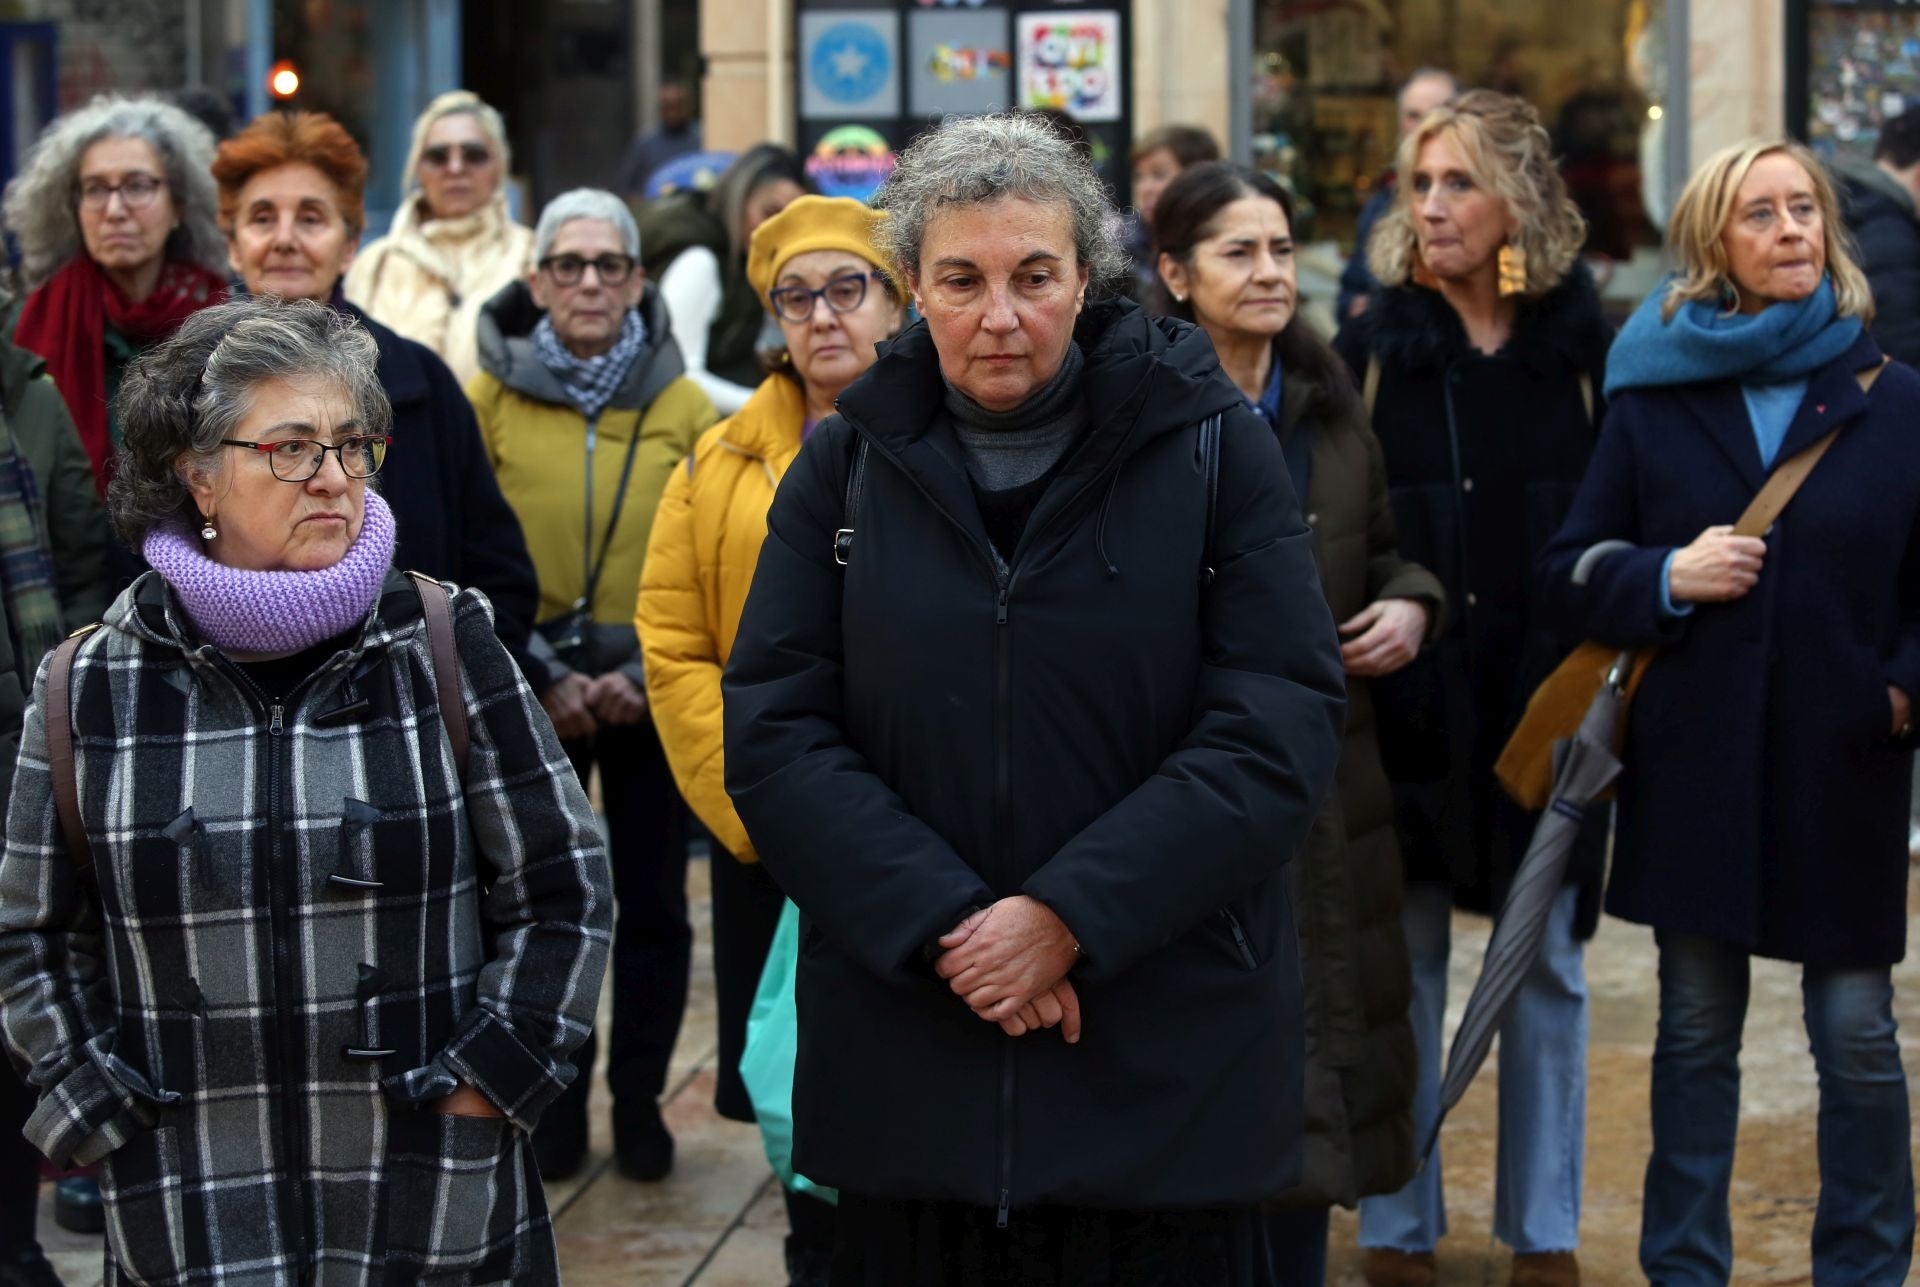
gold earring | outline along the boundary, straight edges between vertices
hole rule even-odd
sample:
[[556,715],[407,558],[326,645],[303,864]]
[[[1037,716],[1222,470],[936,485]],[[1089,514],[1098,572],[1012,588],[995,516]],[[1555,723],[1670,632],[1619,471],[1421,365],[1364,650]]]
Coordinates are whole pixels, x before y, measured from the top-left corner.
[[1498,293],[1504,297],[1522,294],[1527,286],[1527,266],[1525,250],[1511,243],[1506,243],[1500,247],[1497,258],[1498,281]]

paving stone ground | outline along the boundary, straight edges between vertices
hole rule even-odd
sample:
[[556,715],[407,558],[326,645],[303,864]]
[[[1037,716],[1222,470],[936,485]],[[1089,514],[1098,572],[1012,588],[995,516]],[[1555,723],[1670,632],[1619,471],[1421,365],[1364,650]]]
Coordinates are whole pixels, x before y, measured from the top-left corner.
[[[714,1043],[706,868],[695,863],[690,890],[699,927],[693,994],[676,1056],[666,1116],[679,1141],[677,1170],[664,1184],[642,1185],[620,1178],[607,1157],[608,1108],[603,1086],[596,1089],[594,1156],[581,1179],[552,1188],[564,1280],[573,1287],[781,1287],[782,1206],[753,1129],[717,1118],[711,1109]],[[1734,1282],[1769,1287],[1811,1283],[1807,1248],[1817,1194],[1814,1154],[1815,1081],[1801,1018],[1798,970],[1778,963],[1756,962],[1743,1059],[1744,1095],[1732,1198],[1737,1257]],[[1655,958],[1650,934],[1636,926],[1605,921],[1587,956],[1592,1005],[1587,1154],[1581,1259],[1589,1287],[1642,1283],[1635,1258],[1641,1177],[1649,1146],[1646,1092],[1655,1013]],[[1491,1238],[1496,1061],[1491,1060],[1443,1132],[1451,1231],[1440,1247],[1442,1287],[1504,1287],[1510,1256]],[[55,1229],[43,1199],[42,1236],[68,1284],[90,1287],[101,1280],[99,1242]],[[1486,921],[1461,915],[1455,921],[1451,1016],[1457,1020],[1486,939]],[[1920,1072],[1920,967],[1910,963],[1896,970],[1901,1037],[1909,1071]],[[1330,1282],[1335,1287],[1361,1287],[1352,1214],[1335,1212]],[[1920,910],[1919,882],[1909,892],[1910,925]]]

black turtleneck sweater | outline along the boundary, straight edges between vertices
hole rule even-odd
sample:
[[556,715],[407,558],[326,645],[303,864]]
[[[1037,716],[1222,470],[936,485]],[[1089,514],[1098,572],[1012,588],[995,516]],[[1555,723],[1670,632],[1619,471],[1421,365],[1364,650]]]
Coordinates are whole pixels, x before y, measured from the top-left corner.
[[988,410],[948,383],[944,406],[964,455],[973,492],[995,553],[1003,563],[1010,559],[1039,500],[1081,436],[1087,420],[1081,381],[1084,359],[1078,345],[1070,342],[1057,371],[1041,389],[1015,408],[1002,412]]

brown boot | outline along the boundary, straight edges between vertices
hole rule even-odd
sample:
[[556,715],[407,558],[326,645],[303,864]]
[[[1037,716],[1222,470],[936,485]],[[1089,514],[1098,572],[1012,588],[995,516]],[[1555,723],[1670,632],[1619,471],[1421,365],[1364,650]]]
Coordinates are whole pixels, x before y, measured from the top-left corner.
[[1362,1272],[1368,1287],[1437,1287],[1437,1265],[1433,1252],[1409,1252],[1387,1249],[1368,1249],[1365,1254]]
[[1518,1254],[1514,1258],[1509,1283],[1511,1287],[1579,1287],[1581,1279],[1576,1254],[1570,1251]]

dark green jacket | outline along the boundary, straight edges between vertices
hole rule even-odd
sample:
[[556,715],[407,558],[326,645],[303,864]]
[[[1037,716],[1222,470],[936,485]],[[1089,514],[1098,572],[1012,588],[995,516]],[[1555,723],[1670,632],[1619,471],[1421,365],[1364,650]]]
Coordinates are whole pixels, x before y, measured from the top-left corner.
[[[52,557],[63,621],[70,630],[100,620],[112,599],[114,589],[107,570],[107,519],[97,491],[90,463],[63,398],[45,371],[45,361],[30,351],[0,340],[0,412],[37,481],[42,499],[40,538]],[[39,659],[21,659],[23,682],[31,679]]]
[[[1373,695],[1368,681],[1348,676],[1346,731],[1334,787],[1291,871],[1303,966],[1307,1016],[1306,1119],[1302,1185],[1284,1198],[1287,1205],[1353,1205],[1359,1197],[1397,1191],[1413,1175],[1415,1163],[1412,1108],[1417,1064],[1408,1013],[1412,978],[1400,919],[1403,879],[1390,791],[1376,738]],[[1429,638],[1441,626],[1445,595],[1429,571],[1400,557],[1381,451],[1356,398],[1345,418],[1328,419],[1317,387],[1288,371],[1282,410],[1282,439],[1309,425],[1313,438],[1306,510],[1322,585],[1337,623],[1346,621],[1380,598],[1407,598],[1426,602],[1431,615]]]

